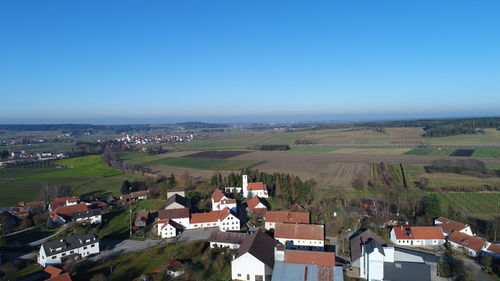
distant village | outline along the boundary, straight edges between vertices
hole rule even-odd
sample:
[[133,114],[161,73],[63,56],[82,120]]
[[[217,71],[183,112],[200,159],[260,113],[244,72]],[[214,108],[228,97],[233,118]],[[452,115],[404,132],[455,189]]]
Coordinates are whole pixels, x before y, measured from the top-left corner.
[[[196,134],[176,135],[157,135],[153,136],[137,135],[131,135],[127,134],[127,135],[116,139],[113,141],[123,144],[138,144],[142,145],[149,144],[157,144],[166,143],[173,144],[178,143],[189,142],[195,140],[201,136]],[[98,140],[99,143],[102,140]]]
[[[450,280],[439,276],[443,256],[435,254],[446,246],[474,259],[483,256],[489,256],[496,260],[500,259],[500,246],[476,235],[469,225],[443,217],[436,218],[428,225],[412,226],[395,222],[387,241],[369,229],[354,230],[349,239],[349,256],[339,256],[332,237],[326,237],[324,224],[315,224],[310,214],[298,205],[291,210],[274,211],[269,209],[267,185],[263,182],[249,182],[248,177],[243,174],[241,187],[218,187],[211,194],[211,212],[200,212],[194,211],[184,189],[169,189],[163,208],[154,216],[149,210],[140,210],[130,221],[130,233],[151,225],[158,238],[168,243],[176,243],[176,238],[186,232],[210,230],[208,240],[211,248],[226,248],[234,253],[231,263],[231,280],[272,281],[287,281],[291,280],[324,281],[362,280],[413,281]],[[70,223],[85,225],[98,225],[102,223],[102,217],[116,206],[149,199],[150,195],[148,189],[123,194],[118,198],[111,198],[106,201],[88,201],[75,197],[56,198],[47,203],[42,201],[26,203],[21,202],[16,206],[0,210],[17,221],[46,211],[50,214],[46,222],[50,226],[64,225]],[[64,273],[60,266],[69,261],[98,257],[102,252],[99,237],[93,232],[87,232],[41,243],[35,260],[44,268],[45,280],[72,280],[69,272]],[[183,275],[185,268],[182,260],[168,260],[168,273],[173,277]],[[247,218],[257,214],[263,218],[261,227],[253,226]],[[243,225],[248,231],[241,231]]]

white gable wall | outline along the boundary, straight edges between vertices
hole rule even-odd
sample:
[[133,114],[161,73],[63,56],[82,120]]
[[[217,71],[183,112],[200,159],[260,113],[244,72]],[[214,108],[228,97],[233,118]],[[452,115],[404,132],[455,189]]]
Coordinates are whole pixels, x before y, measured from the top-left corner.
[[269,267],[249,253],[248,252],[236,259],[231,262],[231,266],[232,280],[245,280],[256,281],[256,276],[262,276],[263,280],[271,280],[272,268]]

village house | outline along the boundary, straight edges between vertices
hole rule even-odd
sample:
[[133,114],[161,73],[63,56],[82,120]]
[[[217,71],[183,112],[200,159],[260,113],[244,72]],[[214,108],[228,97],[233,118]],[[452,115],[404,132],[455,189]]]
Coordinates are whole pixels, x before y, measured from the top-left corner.
[[352,266],[359,269],[359,276],[369,281],[387,280],[396,281],[431,281],[431,266],[425,263],[422,257],[401,251],[393,247],[388,247],[383,239],[369,230],[356,233],[350,240],[351,262]]
[[171,220],[182,226],[183,229],[188,228],[190,223],[190,213],[189,209],[185,208],[183,209],[163,209],[158,211],[158,220]]
[[231,264],[231,272],[232,280],[266,281],[270,281],[274,266],[274,248],[278,242],[274,239],[261,231],[258,231],[245,239],[237,251]]
[[37,258],[38,263],[44,266],[64,263],[64,261],[84,258],[90,255],[99,253],[99,239],[94,232],[87,233],[70,236],[66,238],[49,241],[42,244]]
[[258,196],[254,196],[249,200],[247,202],[247,207],[248,207],[247,211],[260,215],[264,215],[266,213],[267,209],[267,207],[263,204]]
[[144,190],[142,191],[138,191],[132,192],[129,194],[123,194],[120,196],[120,200],[125,201],[125,202],[131,200],[135,201],[138,200],[144,200],[148,199],[149,192],[148,190]]
[[177,194],[173,194],[173,195],[169,197],[166,201],[166,204],[165,209],[179,209],[188,208],[188,202],[186,198]]
[[73,204],[60,207],[51,212],[51,217],[52,223],[60,224],[64,224],[68,221],[72,220],[74,215],[77,213],[82,213],[82,214],[88,211],[88,206],[84,203],[79,203],[77,204]]
[[278,211],[267,211],[264,218],[265,222],[265,230],[275,229],[275,223],[293,223],[310,224],[310,217],[309,213],[305,212]]
[[471,236],[475,236],[474,235],[469,225],[446,218],[442,217],[438,218],[434,220],[434,225],[440,227],[446,237],[450,236],[455,231],[463,233]]
[[73,219],[76,223],[87,224],[87,223],[92,224],[99,224],[102,222],[102,218],[101,209],[89,209],[86,211],[78,211],[74,213],[72,217]]
[[222,231],[240,231],[240,220],[236,216],[232,214],[228,207],[224,209],[217,211],[213,211],[205,213],[192,213],[189,225],[189,229],[199,228],[214,227],[218,227]]
[[138,213],[134,222],[134,226],[137,228],[144,227],[147,225],[147,222],[149,218],[149,214],[150,214],[148,210],[144,210]]
[[212,232],[208,240],[210,243],[210,247],[212,248],[216,248],[227,247],[231,249],[238,249],[243,242],[248,236],[249,235],[245,233],[231,232],[227,232],[216,231]]
[[248,183],[248,176],[243,174],[242,179],[243,177],[243,182],[242,187],[243,197],[248,198],[254,196],[258,196],[264,198],[268,198],[269,196],[266,184],[262,182],[256,182]]
[[214,192],[211,197],[212,205],[212,211],[216,211],[226,209],[224,208],[229,208],[231,211],[236,212],[237,210],[237,203],[235,199],[231,199],[226,197],[224,193],[219,189],[217,188]]
[[302,224],[276,223],[275,227],[274,238],[288,248],[290,247],[295,248],[324,247],[324,225]]
[[331,252],[309,251],[287,250],[284,249],[283,245],[279,244],[275,248],[275,262],[272,277],[272,281],[285,281],[296,280],[319,281],[344,281],[342,266],[336,266],[335,253]]
[[173,259],[172,259],[168,261],[167,270],[167,274],[175,278],[181,275],[185,272],[184,266],[180,261]]
[[484,239],[476,236],[472,236],[458,231],[453,231],[451,235],[447,239],[453,249],[458,250],[464,251],[468,255],[474,257],[478,255],[480,251],[487,248],[487,241]]
[[171,238],[175,237],[180,234],[184,227],[175,221],[171,219],[161,219],[157,221],[157,234],[161,236],[163,238]]
[[59,208],[67,206],[75,205],[79,202],[79,198],[77,197],[60,197],[62,198],[57,198],[53,199],[49,205],[49,211],[51,212]]
[[433,226],[407,227],[400,226],[398,227],[393,227],[390,233],[390,241],[396,245],[409,246],[414,246],[437,247],[443,245],[446,241],[443,232],[441,228],[437,226]]
[[494,257],[495,258],[500,259],[500,244],[496,244],[488,242],[487,241],[486,245],[481,253],[482,254],[490,255]]

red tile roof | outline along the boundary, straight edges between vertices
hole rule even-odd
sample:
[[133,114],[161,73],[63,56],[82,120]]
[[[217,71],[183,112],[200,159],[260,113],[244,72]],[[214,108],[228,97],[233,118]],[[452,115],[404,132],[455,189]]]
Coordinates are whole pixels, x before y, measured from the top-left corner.
[[442,223],[437,226],[441,227],[444,232],[450,234],[455,231],[460,231],[466,228],[468,226],[467,225],[457,221],[452,220],[447,218],[441,217],[440,217],[435,220],[440,222]]
[[279,211],[268,211],[266,214],[265,218],[265,222],[274,222],[295,223],[310,223],[310,217],[309,213],[301,212]]
[[190,214],[189,209],[187,208],[184,208],[180,209],[170,209],[166,210],[166,209],[159,210],[158,214],[158,218],[161,219],[168,219],[185,218],[189,218]]
[[[421,227],[393,227],[397,239],[444,239],[444,235],[441,228],[436,226],[425,226]],[[406,235],[407,233],[412,235]]]
[[217,202],[218,202],[225,197],[225,196],[219,188],[217,188],[213,193],[211,196],[214,201]]
[[170,225],[174,227],[175,228],[182,229],[182,225],[179,224],[172,220],[167,219],[165,220],[160,220],[156,223],[160,224],[164,224],[163,225],[160,229],[163,229],[167,227],[167,225]]
[[497,254],[500,254],[500,245],[498,244],[490,244],[487,249],[487,251],[493,252]]
[[148,190],[145,190],[141,191],[131,192],[131,197],[133,198],[137,198],[141,196],[146,196],[150,193],[149,192]]
[[65,273],[63,274],[62,274],[58,276],[45,280],[47,281],[72,281],[71,277],[70,277],[69,273]]
[[62,197],[60,198],[56,198],[51,201],[50,205],[52,210],[65,206],[67,201],[71,203],[77,202],[79,198],[77,197]]
[[248,183],[248,187],[247,188],[249,191],[254,190],[267,190],[267,189],[264,183],[262,182],[255,182],[251,183]]
[[275,235],[274,235],[276,239],[285,239],[283,238],[292,239],[296,239],[319,240],[324,240],[324,225],[301,224],[277,223],[275,227]]
[[51,278],[60,275],[62,272],[62,270],[53,266],[49,265],[43,271],[49,274]]
[[[248,208],[252,210],[256,208],[258,206],[256,205],[262,204],[259,197],[257,196],[255,196],[248,200],[247,203]],[[264,207],[260,207],[262,210],[263,208],[268,209],[265,206]]]
[[331,252],[307,251],[289,250],[285,250],[285,258],[284,263],[305,264],[312,265],[327,266],[335,266],[335,253]]
[[458,231],[454,231],[448,238],[448,241],[453,242],[462,246],[468,248],[477,252],[477,251],[481,250],[484,245],[487,241],[478,237],[465,234]]
[[212,211],[207,213],[195,213],[191,214],[191,218],[190,223],[201,223],[216,222],[224,220],[230,213],[229,209],[226,207],[225,209],[216,211]]
[[79,203],[79,204],[61,207],[55,210],[55,212],[59,215],[61,215],[69,217],[73,216],[74,213],[79,212],[83,212],[88,210],[88,208],[86,204],[84,203]]

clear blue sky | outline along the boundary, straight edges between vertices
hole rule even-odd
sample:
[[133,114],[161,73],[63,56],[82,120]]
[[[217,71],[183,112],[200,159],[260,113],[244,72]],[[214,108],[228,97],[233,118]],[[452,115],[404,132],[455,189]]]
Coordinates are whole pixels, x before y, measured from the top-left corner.
[[40,1],[6,0],[0,3],[0,123],[90,122],[95,123],[132,123],[149,122],[162,123],[190,120],[236,122],[240,121],[287,120],[333,120],[341,118],[406,118],[440,116],[498,115],[500,108],[500,1],[423,0],[265,1],[249,0],[107,1]]

